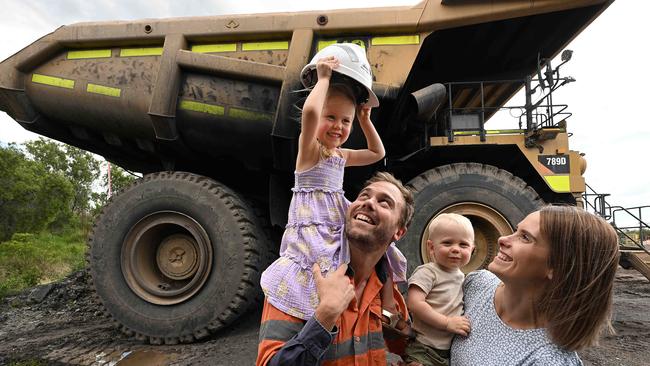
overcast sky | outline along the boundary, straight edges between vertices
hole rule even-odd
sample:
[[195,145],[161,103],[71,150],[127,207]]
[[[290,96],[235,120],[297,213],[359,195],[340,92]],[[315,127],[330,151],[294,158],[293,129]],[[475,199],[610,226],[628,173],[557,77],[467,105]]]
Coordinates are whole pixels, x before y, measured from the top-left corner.
[[[588,161],[587,183],[600,192],[611,193],[610,202],[615,205],[632,206],[650,203],[650,113],[646,108],[650,101],[650,78],[646,70],[650,54],[648,38],[649,33],[647,17],[650,12],[650,2],[638,0],[617,0],[568,47],[574,51],[573,59],[563,69],[563,74],[573,76],[578,81],[562,88],[554,99],[558,103],[568,104],[573,115],[568,121],[568,129],[573,135],[570,140],[570,147],[585,153]],[[188,0],[180,1],[123,0],[101,1],[71,0],[3,0],[0,15],[0,60],[3,60],[40,37],[63,25],[82,21],[119,20],[180,16],[237,14],[411,4],[418,1],[398,0],[363,0],[293,1],[287,0],[261,1]],[[0,110],[0,142],[21,142],[38,137],[26,131]]]

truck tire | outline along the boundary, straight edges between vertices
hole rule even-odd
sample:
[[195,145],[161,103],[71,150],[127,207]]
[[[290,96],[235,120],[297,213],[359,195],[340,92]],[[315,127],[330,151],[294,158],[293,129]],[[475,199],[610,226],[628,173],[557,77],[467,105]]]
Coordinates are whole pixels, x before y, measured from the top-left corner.
[[253,305],[261,292],[259,288],[259,277],[267,262],[268,240],[254,212],[236,193],[212,179],[184,172],[163,172],[147,175],[110,200],[97,220],[89,239],[88,262],[93,285],[99,301],[125,334],[153,344],[190,343],[220,329],[232,322]]
[[433,218],[442,213],[459,213],[469,218],[475,230],[475,241],[476,247],[469,263],[462,269],[466,273],[487,266],[498,251],[497,237],[512,233],[514,228],[526,215],[542,206],[543,202],[534,190],[519,178],[506,171],[493,166],[475,163],[456,163],[429,170],[411,180],[407,185],[414,191],[415,207],[414,217],[405,237],[399,244],[408,261],[409,274],[419,265],[431,261],[426,249],[428,234],[426,229]]

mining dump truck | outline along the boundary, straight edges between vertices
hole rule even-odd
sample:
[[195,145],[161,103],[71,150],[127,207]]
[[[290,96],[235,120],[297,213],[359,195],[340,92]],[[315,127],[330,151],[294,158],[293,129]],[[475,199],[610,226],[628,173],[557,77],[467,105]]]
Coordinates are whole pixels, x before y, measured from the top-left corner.
[[[427,0],[412,6],[364,9],[85,23],[63,26],[0,63],[0,107],[27,130],[91,151],[129,170],[143,173],[143,178],[111,198],[96,222],[89,239],[88,268],[99,301],[125,333],[153,344],[191,342],[225,327],[260,302],[259,276],[280,246],[278,238],[286,222],[300,129],[298,108],[303,97],[300,70],[318,50],[333,43],[354,42],[365,49],[374,75],[373,87],[382,104],[371,115],[386,147],[386,158],[374,166],[347,169],[345,183],[348,198],[354,198],[364,180],[377,170],[390,171],[415,190],[416,214],[406,237],[397,244],[409,259],[409,269],[429,260],[424,249],[427,223],[442,212],[458,212],[470,218],[476,230],[477,249],[466,271],[484,266],[495,256],[497,236],[510,233],[521,219],[544,203],[582,204],[586,163],[580,153],[570,150],[566,107],[549,103],[551,91],[573,79],[561,77],[549,61],[613,2],[601,0],[487,1]],[[487,123],[521,89],[527,95],[512,129],[486,130]],[[359,149],[365,140],[357,127],[345,146]]]

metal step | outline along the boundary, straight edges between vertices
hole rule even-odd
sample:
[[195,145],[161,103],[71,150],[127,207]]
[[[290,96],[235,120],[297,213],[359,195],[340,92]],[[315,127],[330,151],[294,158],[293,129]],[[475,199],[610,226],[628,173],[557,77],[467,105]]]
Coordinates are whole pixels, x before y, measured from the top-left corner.
[[627,253],[627,258],[632,267],[639,271],[642,274],[650,281],[650,256],[646,253],[633,253],[629,252],[631,253]]

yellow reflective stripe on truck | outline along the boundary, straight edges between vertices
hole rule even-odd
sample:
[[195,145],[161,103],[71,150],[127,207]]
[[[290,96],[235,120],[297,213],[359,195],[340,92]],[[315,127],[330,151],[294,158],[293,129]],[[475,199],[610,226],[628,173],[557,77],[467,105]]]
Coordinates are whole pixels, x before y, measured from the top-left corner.
[[100,49],[98,50],[89,50],[69,51],[67,54],[67,59],[79,59],[102,58],[111,58],[111,49]]
[[[222,106],[187,100],[182,100],[179,104],[179,109],[192,111],[195,112],[205,113],[220,116],[225,116],[226,107]],[[228,107],[228,116],[236,119],[258,121],[272,121],[274,115],[269,113],[261,112],[245,109],[233,107]]]
[[230,107],[228,113],[229,116],[234,118],[247,120],[264,121],[270,121],[274,118],[272,114],[260,112],[244,109]]
[[70,89],[74,89],[75,81],[73,80],[50,76],[38,74],[32,74],[32,82],[36,83],[41,84]]
[[192,52],[203,53],[207,53],[230,52],[236,52],[236,43],[232,43],[228,44],[216,44],[194,45],[190,48]]
[[334,39],[336,40],[322,40],[318,42],[317,47],[317,51],[319,51],[328,46],[331,45],[338,43],[351,43],[356,44],[363,48],[365,51],[366,47],[365,42],[361,39],[357,39],[349,40],[351,39],[340,40]]
[[336,40],[326,40],[324,41],[319,41],[317,45],[317,51],[319,51],[328,46],[338,43],[338,41]]
[[419,35],[403,35],[401,36],[395,36],[373,37],[371,40],[371,45],[375,46],[382,45],[412,45],[420,43],[420,39]]
[[90,93],[103,95],[115,97],[120,97],[121,93],[121,89],[117,88],[109,87],[96,84],[88,83],[87,86],[86,91]]
[[222,106],[192,101],[186,100],[182,100],[179,105],[180,109],[192,111],[197,112],[206,113],[214,115],[219,115],[223,116],[225,113],[225,108]]
[[[369,39],[370,45],[374,46],[391,45],[416,45],[420,43],[420,35],[400,35],[398,36],[381,36],[365,38],[364,39]],[[317,41],[317,52],[330,45],[338,43],[353,43],[358,45],[365,49],[366,45],[363,39],[358,39],[344,38],[340,39],[329,39]]]
[[144,48],[124,48],[120,50],[120,57],[125,57],[146,56],[157,56],[162,55],[163,51],[163,47],[148,47]]
[[242,43],[242,51],[249,51],[270,50],[288,50],[289,46],[289,41],[272,41],[270,42],[252,42]]
[[543,176],[549,186],[556,192],[570,192],[570,177],[567,175],[554,175],[550,176]]

